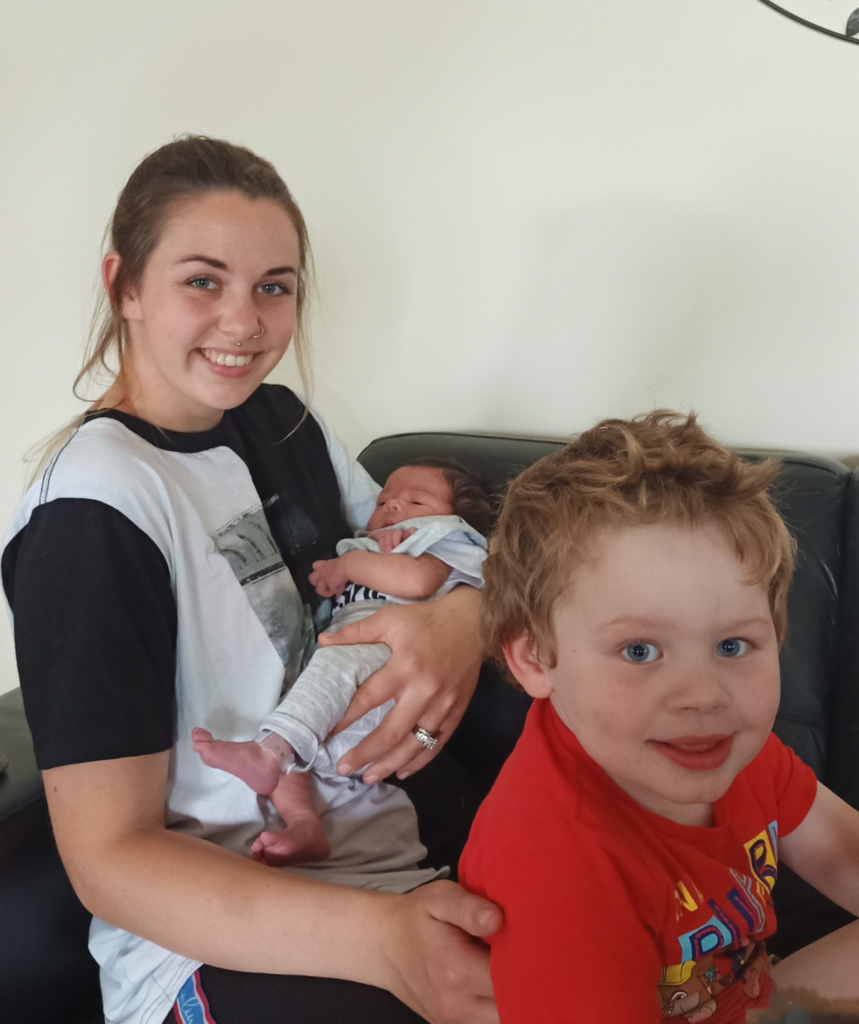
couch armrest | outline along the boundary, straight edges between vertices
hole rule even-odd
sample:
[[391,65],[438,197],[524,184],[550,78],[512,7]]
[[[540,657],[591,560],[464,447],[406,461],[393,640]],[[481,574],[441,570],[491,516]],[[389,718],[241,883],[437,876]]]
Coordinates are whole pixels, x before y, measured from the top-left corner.
[[40,774],[37,768],[19,689],[0,696],[0,747],[10,760],[8,770],[0,776],[0,967],[0,1003],[3,1019],[39,1024],[63,1020],[64,1024],[88,1024],[102,1020],[97,968],[86,948],[90,916],[76,897],[62,867],[51,830]]

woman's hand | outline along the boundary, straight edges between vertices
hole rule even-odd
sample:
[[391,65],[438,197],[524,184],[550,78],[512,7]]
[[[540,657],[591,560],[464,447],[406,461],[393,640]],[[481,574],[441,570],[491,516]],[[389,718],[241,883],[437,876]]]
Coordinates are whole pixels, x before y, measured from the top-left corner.
[[488,948],[476,939],[493,934],[502,926],[503,914],[496,905],[449,882],[439,880],[387,902],[388,925],[383,929],[381,943],[389,974],[386,986],[400,999],[434,1024],[497,1024],[498,1016],[493,997]]
[[[359,687],[343,719],[334,731],[339,732],[373,708],[393,699],[397,702],[376,730],[340,759],[337,770],[344,775],[363,765],[372,763],[362,778],[370,784],[394,772],[403,779],[428,763],[449,739],[466,710],[476,684],[484,649],[478,635],[479,591],[462,585],[438,601],[388,607],[334,634],[320,634],[320,645],[385,643],[393,651],[389,662]],[[411,733],[418,725],[439,739],[433,751],[427,750]]]

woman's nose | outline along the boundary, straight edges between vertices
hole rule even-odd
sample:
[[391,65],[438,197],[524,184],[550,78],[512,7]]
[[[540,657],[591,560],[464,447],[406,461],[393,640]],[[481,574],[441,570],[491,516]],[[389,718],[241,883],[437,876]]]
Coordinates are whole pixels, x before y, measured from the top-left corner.
[[242,341],[257,333],[259,322],[256,309],[251,297],[237,294],[226,294],[223,299],[219,310],[218,327],[222,334],[229,338]]

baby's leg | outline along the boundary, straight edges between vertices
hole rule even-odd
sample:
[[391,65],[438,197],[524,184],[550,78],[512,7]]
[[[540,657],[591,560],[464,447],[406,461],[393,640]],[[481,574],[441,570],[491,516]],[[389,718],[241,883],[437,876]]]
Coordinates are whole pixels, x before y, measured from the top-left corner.
[[237,777],[258,794],[269,795],[274,792],[290,760],[295,760],[289,743],[273,732],[261,742],[253,741],[236,742],[215,740],[209,730],[195,727],[192,731],[193,748],[208,766],[223,770]]
[[262,728],[271,730],[288,740],[300,761],[306,764],[313,764],[320,746],[343,716],[358,687],[374,672],[383,666],[390,657],[390,648],[383,644],[372,644],[321,648],[316,651],[307,666],[279,705],[262,724]]
[[253,844],[252,855],[255,860],[274,866],[324,860],[330,856],[331,848],[324,834],[320,818],[314,806],[307,773],[296,772],[283,776],[270,798],[277,812],[287,825],[286,829],[280,832],[263,832]]

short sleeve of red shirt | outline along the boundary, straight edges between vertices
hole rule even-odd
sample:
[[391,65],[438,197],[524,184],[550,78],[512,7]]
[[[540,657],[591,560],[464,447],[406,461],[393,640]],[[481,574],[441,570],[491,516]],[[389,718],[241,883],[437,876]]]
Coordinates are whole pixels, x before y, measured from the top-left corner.
[[774,734],[770,734],[760,754],[746,770],[753,782],[755,774],[765,773],[771,780],[778,811],[779,836],[786,836],[796,829],[808,814],[817,794],[817,781],[814,772],[788,747],[783,744]]
[[[490,941],[493,987],[502,1024],[570,1024],[574,1022],[634,1022],[638,1024],[656,1024],[661,1018],[655,983],[662,971],[654,934],[644,922],[633,888],[625,884],[624,871],[597,836],[579,834],[573,844],[568,823],[559,820],[544,827],[494,860],[487,858],[481,878],[489,895],[503,893],[504,926]],[[594,921],[605,925],[592,930]]]

